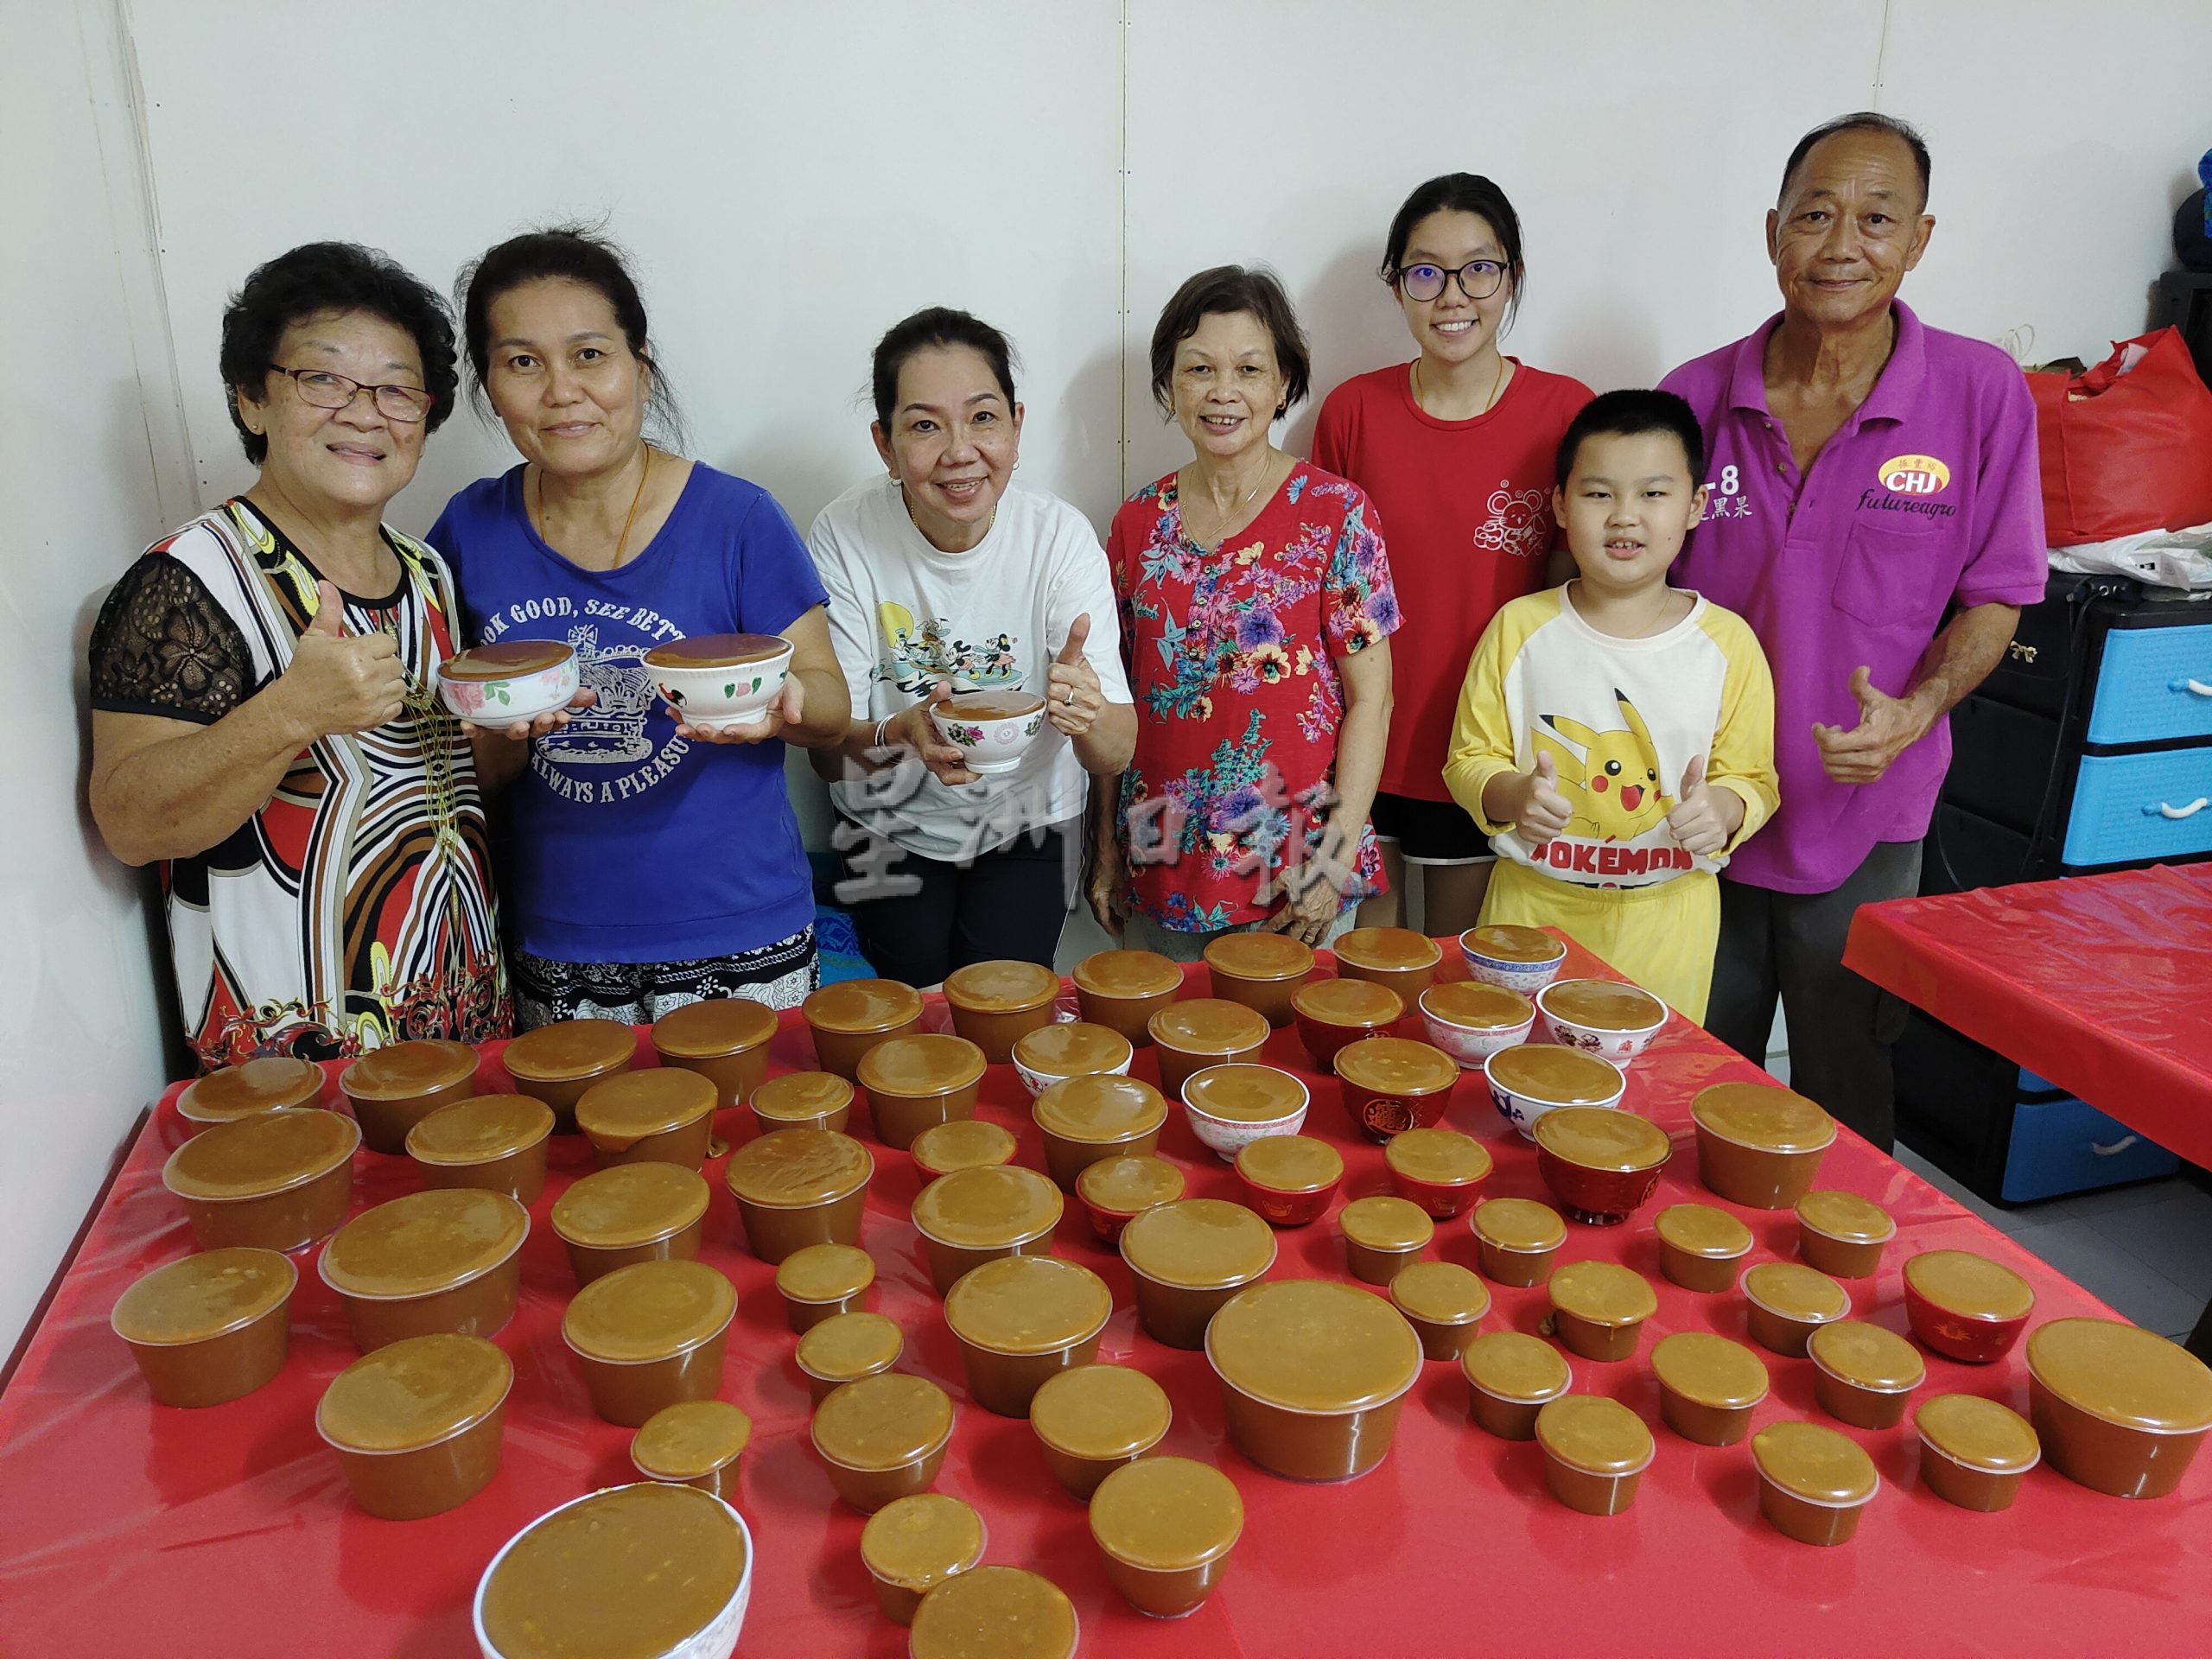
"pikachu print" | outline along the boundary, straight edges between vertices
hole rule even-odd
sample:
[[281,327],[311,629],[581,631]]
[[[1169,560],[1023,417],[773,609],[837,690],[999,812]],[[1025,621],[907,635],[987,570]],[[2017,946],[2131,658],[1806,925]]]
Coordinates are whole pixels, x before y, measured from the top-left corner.
[[1662,785],[1656,749],[1645,722],[1629,697],[1616,688],[1614,695],[1624,724],[1601,733],[1565,715],[1541,715],[1530,730],[1535,752],[1553,758],[1560,791],[1575,808],[1566,834],[1600,841],[1631,841],[1662,824],[1675,803]]

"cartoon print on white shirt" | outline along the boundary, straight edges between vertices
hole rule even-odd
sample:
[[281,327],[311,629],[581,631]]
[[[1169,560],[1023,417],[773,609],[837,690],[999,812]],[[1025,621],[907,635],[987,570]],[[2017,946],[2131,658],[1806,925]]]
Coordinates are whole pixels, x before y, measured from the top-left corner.
[[907,607],[888,600],[879,604],[879,628],[884,652],[874,668],[874,677],[893,683],[902,693],[917,697],[926,696],[936,681],[948,681],[956,692],[1019,683],[1026,672],[1015,652],[1019,637],[1001,631],[972,642],[956,637],[951,621],[932,616],[918,622]]

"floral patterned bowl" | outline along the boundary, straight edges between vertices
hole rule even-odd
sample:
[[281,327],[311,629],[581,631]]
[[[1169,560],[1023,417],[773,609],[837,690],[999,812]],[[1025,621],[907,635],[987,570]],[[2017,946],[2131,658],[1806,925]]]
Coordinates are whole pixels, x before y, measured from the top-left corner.
[[764,724],[785,686],[794,650],[781,636],[725,633],[689,638],[652,648],[644,656],[644,666],[656,690],[687,725],[715,730],[744,729]]
[[1246,1146],[1263,1137],[1297,1135],[1302,1128],[1310,1105],[1310,1092],[1300,1078],[1278,1068],[1250,1063],[1231,1063],[1206,1067],[1188,1078],[1180,1093],[1187,1121],[1197,1139],[1229,1162]]
[[565,643],[540,639],[516,639],[485,645],[457,654],[439,665],[437,672],[439,694],[447,709],[459,718],[479,726],[501,728],[566,707],[579,689],[580,668],[574,649]]
[[1002,774],[1015,770],[1029,745],[1046,724],[1044,700],[1033,693],[1010,690],[973,693],[954,698],[933,709],[932,718],[944,740],[963,751],[969,769],[982,777]]
[[1535,1003],[1551,1042],[1589,1052],[1624,1068],[1635,1060],[1667,1022],[1669,1010],[1660,999],[1637,987],[1613,981],[1580,979],[1557,982],[1537,993]]
[[1565,944],[1536,929],[1516,925],[1478,926],[1459,935],[1461,955],[1472,979],[1532,997],[1557,976],[1567,956]]

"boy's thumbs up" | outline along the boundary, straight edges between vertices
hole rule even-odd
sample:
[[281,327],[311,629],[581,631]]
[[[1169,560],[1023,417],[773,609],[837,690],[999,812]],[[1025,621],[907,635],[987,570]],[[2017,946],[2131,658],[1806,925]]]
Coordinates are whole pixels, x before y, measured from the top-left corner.
[[339,590],[327,579],[317,582],[318,606],[305,633],[333,638],[339,637],[343,630],[343,601]]
[[1087,612],[1078,615],[1071,625],[1065,642],[1053,660],[1058,664],[1071,666],[1082,659],[1090,626],[1090,619]]
[[1682,779],[1678,799],[1686,799],[1703,785],[1707,761],[1704,756],[1699,755],[1693,758],[1686,768]]

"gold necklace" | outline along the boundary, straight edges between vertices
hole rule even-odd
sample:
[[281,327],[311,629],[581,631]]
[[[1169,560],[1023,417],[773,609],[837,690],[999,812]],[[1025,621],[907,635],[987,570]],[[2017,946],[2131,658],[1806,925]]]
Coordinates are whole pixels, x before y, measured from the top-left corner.
[[[1243,512],[1258,494],[1269,480],[1274,468],[1274,456],[1271,454],[1251,489],[1229,509],[1220,514],[1223,532],[1215,538],[1214,546],[1216,550],[1230,532],[1227,527],[1234,517]],[[1183,521],[1185,537],[1202,549],[1205,544],[1190,536],[1187,513],[1181,510],[1179,475],[1178,492],[1178,511]]]
[[[1491,410],[1502,385],[1504,370],[1504,358],[1499,353],[1497,369],[1481,407],[1469,419],[1477,418]],[[1426,407],[1421,403],[1421,358],[1416,357],[1411,366],[1412,390],[1417,406]]]
[[[644,446],[645,460],[639,480],[622,528],[610,569],[621,568],[627,538],[634,522],[655,455],[653,447],[648,444]],[[542,466],[536,473],[537,486],[537,529],[541,539],[551,544],[544,529],[548,522],[544,512],[543,471]]]

